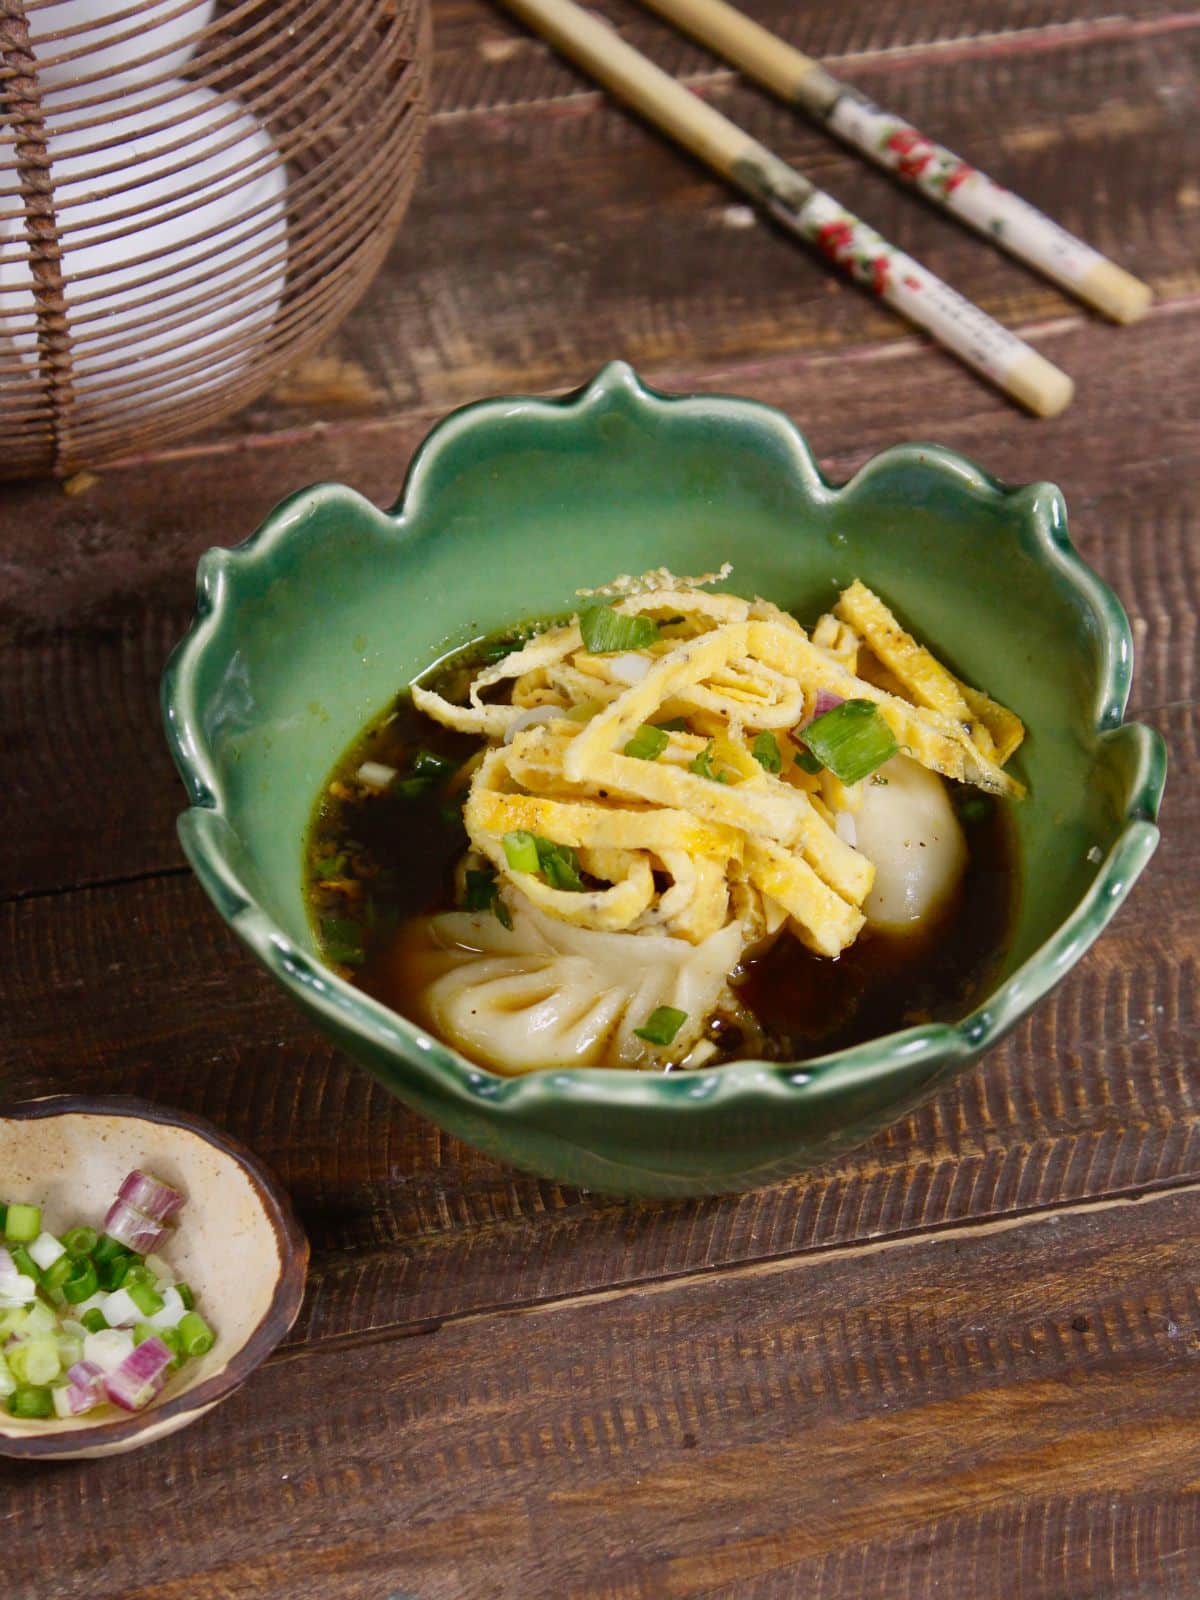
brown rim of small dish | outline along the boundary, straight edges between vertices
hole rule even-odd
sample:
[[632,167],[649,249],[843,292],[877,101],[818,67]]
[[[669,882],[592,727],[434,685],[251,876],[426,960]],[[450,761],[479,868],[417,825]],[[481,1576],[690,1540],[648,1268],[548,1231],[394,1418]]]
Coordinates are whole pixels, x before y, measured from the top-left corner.
[[128,1418],[64,1432],[48,1431],[17,1435],[0,1435],[0,1454],[16,1458],[46,1458],[131,1439],[152,1423],[211,1406],[236,1389],[279,1343],[294,1324],[303,1298],[309,1254],[308,1240],[298,1225],[285,1191],[257,1157],[242,1144],[199,1116],[162,1107],[133,1096],[85,1096],[62,1094],[0,1106],[0,1121],[34,1120],[66,1114],[127,1117],[188,1130],[228,1155],[247,1173],[274,1232],[280,1260],[279,1278],[267,1311],[246,1340],[219,1371],[198,1385]]

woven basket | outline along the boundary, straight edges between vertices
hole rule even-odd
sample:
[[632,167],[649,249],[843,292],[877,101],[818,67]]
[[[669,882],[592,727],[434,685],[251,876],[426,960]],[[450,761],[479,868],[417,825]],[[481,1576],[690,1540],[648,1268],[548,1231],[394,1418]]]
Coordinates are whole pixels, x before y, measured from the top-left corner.
[[327,336],[367,286],[410,199],[423,145],[431,42],[426,0],[0,0],[0,476],[75,472],[200,428],[250,401],[283,368]]

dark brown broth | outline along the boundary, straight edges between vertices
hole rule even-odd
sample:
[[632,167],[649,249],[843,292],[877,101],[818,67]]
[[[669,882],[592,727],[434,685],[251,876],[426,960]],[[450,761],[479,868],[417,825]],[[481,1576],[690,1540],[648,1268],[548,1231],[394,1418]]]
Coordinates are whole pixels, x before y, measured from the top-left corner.
[[[1005,808],[966,788],[961,795],[971,802],[960,815],[970,855],[962,888],[936,924],[920,935],[894,936],[866,931],[836,962],[813,955],[787,933],[760,959],[748,961],[735,992],[758,1026],[739,1027],[735,1019],[719,1020],[713,1031],[727,1059],[745,1053],[798,1062],[921,1022],[958,1020],[986,994],[1008,941],[1014,917],[1017,876],[1013,828]],[[413,916],[452,906],[453,869],[467,844],[459,809],[465,784],[455,794],[452,777],[411,798],[393,789],[380,794],[362,793],[352,779],[364,760],[378,761],[408,775],[417,750],[430,751],[460,766],[477,750],[479,740],[444,729],[417,712],[405,691],[386,718],[368,727],[338,762],[315,808],[306,854],[306,893],[313,922],[326,955],[362,989],[402,1014],[412,1015],[414,1005],[398,976],[405,966],[392,957],[400,927]],[[428,684],[451,700],[463,700],[470,677],[480,668],[484,646],[453,659]],[[332,875],[315,867],[344,857],[343,869]]]

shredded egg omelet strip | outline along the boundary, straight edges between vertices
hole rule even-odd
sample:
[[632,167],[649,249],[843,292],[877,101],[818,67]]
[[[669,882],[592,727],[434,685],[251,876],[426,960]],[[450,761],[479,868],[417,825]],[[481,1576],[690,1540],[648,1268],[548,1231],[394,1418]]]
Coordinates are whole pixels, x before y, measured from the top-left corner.
[[[473,852],[492,866],[508,894],[522,895],[543,913],[582,928],[672,933],[697,945],[733,920],[741,921],[747,943],[789,920],[799,939],[822,955],[835,957],[858,937],[875,867],[834,825],[838,816],[855,811],[862,790],[824,770],[818,779],[795,765],[804,729],[817,713],[819,694],[873,702],[899,747],[934,772],[1003,795],[1020,796],[1022,786],[1002,769],[1025,733],[1015,715],[957,678],[904,630],[883,601],[855,580],[809,636],[795,619],[769,602],[703,592],[698,585],[727,576],[725,569],[702,580],[679,579],[664,570],[605,586],[613,614],[638,621],[619,628],[637,647],[608,650],[579,620],[545,630],[475,676],[463,706],[414,685],[416,707],[446,726],[481,736],[490,745],[471,776],[463,817]],[[584,876],[571,889],[511,863],[505,841],[515,835],[571,851]],[[510,683],[511,704],[484,697]]]

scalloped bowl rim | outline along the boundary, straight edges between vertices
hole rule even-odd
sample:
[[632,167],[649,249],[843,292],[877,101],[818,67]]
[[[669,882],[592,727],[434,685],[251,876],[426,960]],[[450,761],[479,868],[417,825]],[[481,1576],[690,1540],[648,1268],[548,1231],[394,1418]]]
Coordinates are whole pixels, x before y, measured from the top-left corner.
[[61,1093],[0,1105],[0,1120],[38,1120],[69,1116],[125,1117],[183,1129],[213,1147],[244,1171],[273,1233],[279,1252],[279,1266],[270,1302],[260,1320],[214,1374],[130,1416],[117,1416],[89,1426],[56,1433],[51,1424],[40,1430],[0,1435],[0,1456],[31,1460],[84,1457],[119,1445],[130,1449],[140,1434],[153,1430],[155,1443],[164,1423],[173,1423],[167,1433],[197,1418],[236,1391],[267,1358],[294,1325],[303,1301],[310,1245],[296,1219],[285,1190],[251,1150],[201,1116],[165,1107],[133,1095],[92,1096]]
[[[198,566],[196,616],[163,670],[162,703],[168,741],[192,804],[178,819],[182,845],[205,890],[234,929],[275,977],[333,1025],[402,1057],[443,1095],[519,1119],[531,1107],[563,1098],[666,1112],[767,1094],[793,1103],[890,1073],[895,1063],[965,1065],[993,1044],[1060,980],[1102,932],[1152,855],[1160,836],[1156,820],[1167,759],[1160,734],[1143,724],[1122,722],[1132,678],[1132,638],[1128,619],[1114,592],[1082,559],[1068,537],[1062,493],[1051,483],[1008,486],[966,457],[942,445],[913,442],[895,445],[873,456],[843,485],[827,481],[800,431],[786,415],[765,403],[737,396],[664,394],[647,387],[627,363],[607,364],[589,384],[562,397],[504,396],[472,402],[449,413],[427,434],[413,457],[396,503],[385,511],[339,482],[318,483],[284,498],[243,543],[205,551]],[[917,452],[928,469],[950,474],[981,495],[1020,503],[1037,533],[1038,550],[1088,604],[1103,644],[1092,731],[1098,740],[1117,731],[1137,741],[1136,769],[1130,779],[1122,826],[1086,893],[1058,928],[1011,976],[960,1022],[922,1024],[797,1064],[745,1059],[681,1075],[596,1067],[546,1068],[509,1078],[489,1071],[338,976],[288,937],[239,880],[203,819],[214,814],[226,820],[215,765],[203,743],[194,692],[196,666],[214,632],[230,583],[239,569],[269,560],[299,515],[327,502],[353,503],[400,537],[427,511],[426,481],[438,452],[467,429],[529,413],[556,425],[588,407],[618,404],[740,415],[770,429],[787,447],[789,465],[817,501],[851,493],[869,478]]]

